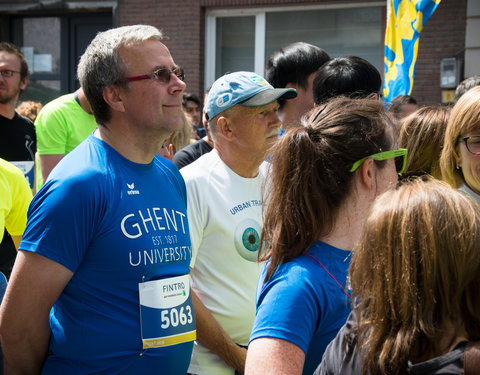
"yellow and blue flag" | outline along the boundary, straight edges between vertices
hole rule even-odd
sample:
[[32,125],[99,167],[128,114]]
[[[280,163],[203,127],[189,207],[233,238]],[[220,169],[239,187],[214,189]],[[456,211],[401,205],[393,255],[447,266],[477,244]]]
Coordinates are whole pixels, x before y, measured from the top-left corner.
[[385,38],[385,49],[384,53],[385,71],[384,96],[386,102],[390,102],[395,97],[399,95],[410,95],[412,90],[417,57],[419,37],[420,33],[428,20],[439,4],[441,0],[388,0],[387,15],[387,24]]

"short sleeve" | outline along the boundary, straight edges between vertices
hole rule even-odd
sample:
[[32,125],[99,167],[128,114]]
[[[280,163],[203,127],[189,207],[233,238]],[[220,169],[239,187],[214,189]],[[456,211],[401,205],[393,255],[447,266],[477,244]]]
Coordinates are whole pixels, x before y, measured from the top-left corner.
[[20,250],[35,252],[61,264],[74,273],[82,260],[98,224],[101,220],[106,209],[104,196],[105,186],[107,182],[101,175],[92,173],[60,181],[54,178],[48,181],[35,196],[29,208],[27,226],[20,246]]
[[2,206],[5,227],[11,235],[16,236],[22,235],[25,229],[27,218],[27,213],[28,207],[32,198],[32,192],[21,170],[9,163],[3,161],[1,165],[2,180],[3,180],[1,188]]
[[315,298],[317,294],[309,280],[308,273],[302,270],[290,269],[290,272],[277,272],[263,286],[257,299],[257,308],[256,317],[249,341],[262,337],[270,337],[283,339],[296,345],[306,353],[316,328],[319,317],[318,302]]
[[40,155],[62,154],[66,154],[67,132],[66,124],[66,120],[62,112],[57,107],[46,105],[40,112],[35,121],[35,129],[37,137],[37,150]]

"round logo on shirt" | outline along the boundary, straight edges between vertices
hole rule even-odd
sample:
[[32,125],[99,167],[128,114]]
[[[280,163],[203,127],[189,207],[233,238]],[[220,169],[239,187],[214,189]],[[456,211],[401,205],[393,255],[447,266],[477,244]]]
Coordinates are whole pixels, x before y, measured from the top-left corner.
[[243,258],[249,261],[255,262],[257,258],[258,254],[258,250],[260,245],[260,235],[261,229],[260,224],[256,221],[252,219],[245,219],[237,225],[234,236],[236,250]]

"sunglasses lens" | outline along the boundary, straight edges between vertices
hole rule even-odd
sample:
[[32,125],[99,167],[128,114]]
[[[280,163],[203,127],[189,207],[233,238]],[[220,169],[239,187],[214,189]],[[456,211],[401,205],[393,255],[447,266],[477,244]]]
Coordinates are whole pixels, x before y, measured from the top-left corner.
[[168,84],[170,81],[172,73],[173,74],[181,80],[184,81],[184,72],[182,68],[178,67],[174,67],[173,70],[171,70],[167,68],[162,68],[155,71],[155,77],[159,82],[163,84]]
[[395,165],[397,173],[401,173],[403,168],[404,156],[398,156],[394,158],[395,162]]
[[159,82],[163,84],[167,84],[170,80],[171,73],[172,73],[169,69],[165,68],[162,68],[155,71],[155,77]]
[[173,70],[173,74],[174,74],[182,81],[184,81],[184,71],[183,69],[179,67],[175,67]]

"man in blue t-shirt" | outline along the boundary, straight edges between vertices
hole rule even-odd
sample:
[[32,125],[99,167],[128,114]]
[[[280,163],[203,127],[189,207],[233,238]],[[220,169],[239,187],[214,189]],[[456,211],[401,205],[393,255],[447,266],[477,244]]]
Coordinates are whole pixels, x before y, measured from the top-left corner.
[[186,374],[196,333],[190,288],[189,269],[191,250],[186,212],[186,195],[185,184],[174,164],[155,155],[171,132],[182,127],[182,94],[185,88],[183,70],[175,65],[158,29],[150,26],[138,25],[113,29],[97,35],[81,58],[78,69],[78,76],[99,126],[97,130],[60,162],[30,205],[27,226],[0,315],[0,328],[6,368],[13,373],[77,374],[96,373],[121,374],[140,374],[155,371],[168,374]]

